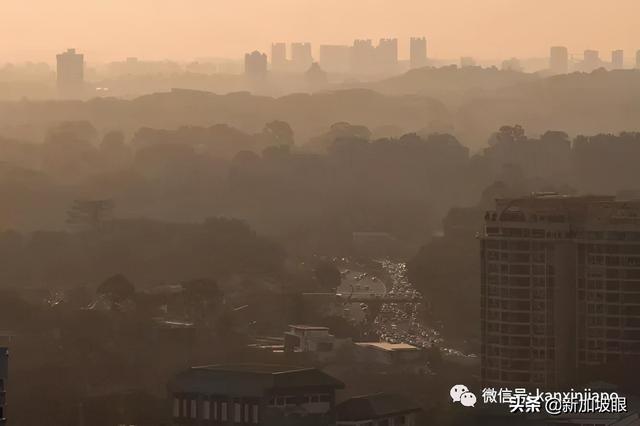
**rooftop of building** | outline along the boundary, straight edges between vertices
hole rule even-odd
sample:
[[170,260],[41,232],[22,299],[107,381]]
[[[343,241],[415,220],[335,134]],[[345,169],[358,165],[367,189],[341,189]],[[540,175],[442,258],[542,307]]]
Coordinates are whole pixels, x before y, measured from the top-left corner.
[[419,351],[421,348],[404,343],[375,342],[360,342],[355,344],[361,347],[367,347],[380,350],[392,352],[403,351]]
[[559,224],[582,224],[586,226],[595,226],[622,227],[630,225],[637,226],[640,222],[640,199],[623,199],[613,196],[591,195],[564,195],[556,193],[533,193],[529,196],[510,198],[496,199],[495,210],[485,212],[485,222],[533,222]]
[[407,398],[397,394],[379,393],[354,397],[342,402],[336,406],[336,413],[338,421],[357,421],[368,420],[421,411],[420,406]]
[[354,236],[358,236],[377,237],[391,237],[390,233],[386,232],[378,231],[356,231],[351,234]]
[[528,195],[519,197],[500,198],[496,199],[496,205],[507,204],[534,204],[547,203],[556,204],[570,202],[568,203],[588,204],[602,202],[608,202],[615,201],[615,196],[609,195],[589,195],[591,194],[582,195],[562,194],[555,192],[534,192]]
[[311,389],[344,389],[344,384],[340,381],[318,369],[305,367],[271,364],[238,363],[236,364],[224,364],[193,367],[178,374],[171,380],[168,387],[171,392],[178,393],[195,393],[215,395],[262,396],[267,392],[282,389],[300,388]]
[[279,374],[303,371],[308,370],[313,370],[313,368],[272,364],[246,363],[239,363],[237,364],[222,364],[202,366],[197,366],[191,367],[191,370],[201,370],[223,372],[252,373],[253,374]]
[[294,324],[289,326],[291,329],[307,331],[329,331],[328,327],[321,326],[303,325],[296,325]]

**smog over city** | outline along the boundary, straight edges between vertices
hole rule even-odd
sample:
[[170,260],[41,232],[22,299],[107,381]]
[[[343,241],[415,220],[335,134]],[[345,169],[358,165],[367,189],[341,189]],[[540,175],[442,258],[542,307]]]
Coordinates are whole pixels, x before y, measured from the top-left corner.
[[640,426],[640,61],[639,0],[172,0],[3,0],[0,11],[0,426],[512,426]]

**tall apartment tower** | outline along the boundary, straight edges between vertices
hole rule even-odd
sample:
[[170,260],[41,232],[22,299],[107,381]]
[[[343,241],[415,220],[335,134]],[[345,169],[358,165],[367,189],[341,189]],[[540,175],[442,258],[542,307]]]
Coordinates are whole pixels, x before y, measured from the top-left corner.
[[392,39],[380,39],[376,51],[375,71],[382,72],[392,72],[396,70],[398,63],[398,40],[394,38]]
[[273,70],[278,71],[282,71],[287,68],[286,43],[272,43],[271,52],[271,66]]
[[57,84],[59,95],[64,98],[77,98],[82,97],[84,85],[84,55],[76,53],[76,49],[69,49],[65,52],[57,55]]
[[412,37],[410,40],[410,68],[413,69],[423,67],[427,65],[427,42],[425,37]]
[[6,425],[6,389],[8,377],[8,349],[5,347],[0,347],[0,426]]
[[640,361],[640,202],[615,201],[613,197],[583,196],[564,196],[556,194],[535,194],[529,197],[497,200],[495,210],[486,213],[484,231],[481,237],[481,289],[482,381],[485,386],[533,386],[541,388],[560,388],[570,386],[581,368],[608,363]]
[[563,46],[555,46],[550,48],[550,59],[549,68],[553,74],[564,74],[568,72],[569,58],[568,49]]
[[255,52],[245,54],[245,59],[244,63],[245,67],[245,75],[251,78],[256,79],[262,79],[266,77],[267,73],[267,55],[257,51],[253,51]]
[[368,39],[355,39],[351,51],[351,71],[353,72],[362,74],[371,73],[373,69],[375,56],[375,48],[373,45],[372,40]]
[[310,67],[313,62],[312,52],[310,43],[291,43],[291,64],[294,71],[301,72],[307,71]]
[[623,69],[624,67],[624,51],[622,50],[614,50],[611,54],[611,63],[612,69]]
[[583,71],[590,72],[600,67],[601,65],[601,61],[599,56],[599,52],[596,50],[584,50],[584,57],[582,67]]

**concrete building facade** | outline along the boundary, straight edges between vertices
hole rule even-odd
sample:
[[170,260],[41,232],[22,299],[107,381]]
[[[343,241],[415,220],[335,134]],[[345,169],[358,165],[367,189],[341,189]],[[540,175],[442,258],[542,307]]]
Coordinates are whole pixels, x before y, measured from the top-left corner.
[[497,200],[495,210],[486,213],[484,229],[481,236],[481,288],[482,382],[487,386],[527,385],[549,388],[571,385],[580,368],[612,362],[640,360],[640,202],[615,201],[613,197],[584,196],[572,197],[555,194],[536,194],[529,197]]
[[194,367],[177,375],[169,384],[169,391],[173,400],[173,425],[198,425],[209,424],[224,425],[245,424],[271,426],[327,426],[335,424],[335,390],[345,388],[343,383],[315,368],[292,367],[277,365],[255,364],[239,364]]
[[293,71],[299,72],[303,72],[308,70],[313,62],[313,59],[311,45],[310,43],[291,43],[291,66]]
[[550,48],[550,61],[549,65],[550,71],[554,74],[564,74],[568,72],[569,66],[569,56],[568,49],[563,46],[555,46]]
[[77,53],[75,49],[69,49],[65,52],[57,55],[57,87],[60,96],[64,98],[77,98],[82,97],[84,86],[84,55]]
[[614,50],[611,54],[611,65],[612,69],[623,69],[624,67],[624,51],[622,50]]
[[5,347],[0,347],[0,426],[5,426],[7,421],[6,404],[6,398],[8,375],[9,358],[8,349]]
[[585,50],[583,56],[582,71],[591,72],[598,68],[602,66],[602,63],[599,55],[599,51],[595,50]]
[[353,397],[338,404],[336,408],[337,416],[337,426],[413,426],[417,425],[417,414],[422,410],[419,406],[403,396],[395,394],[379,393],[378,394],[366,395]]
[[245,75],[246,75],[252,78],[262,78],[266,77],[267,73],[267,55],[257,51],[253,51],[255,52],[245,54],[245,59],[244,63],[245,69]]
[[425,37],[412,37],[410,40],[410,68],[413,69],[423,67],[427,65],[427,41]]
[[386,39],[380,39],[377,47],[376,48],[376,55],[375,72],[391,73],[396,71],[398,64],[398,40],[395,38],[390,38]]
[[350,64],[351,71],[355,73],[370,73],[373,69],[375,61],[375,47],[374,47],[371,39],[361,40],[359,39],[354,41],[351,51]]
[[288,63],[286,49],[286,43],[272,43],[271,52],[271,68],[276,71],[281,71],[286,70]]

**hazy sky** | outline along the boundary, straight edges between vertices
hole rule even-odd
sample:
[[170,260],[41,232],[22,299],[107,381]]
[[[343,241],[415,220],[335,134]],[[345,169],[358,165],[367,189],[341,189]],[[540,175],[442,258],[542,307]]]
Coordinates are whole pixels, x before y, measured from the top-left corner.
[[350,44],[353,38],[399,37],[401,57],[407,54],[407,38],[413,35],[426,35],[429,41],[429,55],[441,58],[455,58],[465,55],[494,59],[516,56],[525,57],[546,56],[551,44],[567,45],[572,53],[580,54],[585,48],[600,49],[605,58],[613,48],[626,49],[628,60],[640,46],[640,0],[0,0],[0,63],[33,59],[52,61],[54,54],[68,47],[75,47],[86,54],[89,61],[109,61],[131,56],[153,59],[171,58],[185,60],[194,58],[219,56],[240,57],[243,52],[255,49],[268,50],[272,41],[312,41],[316,50],[319,43]]

